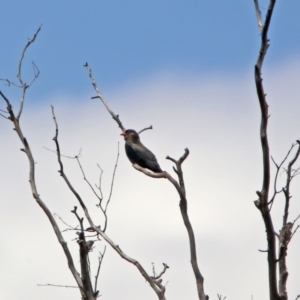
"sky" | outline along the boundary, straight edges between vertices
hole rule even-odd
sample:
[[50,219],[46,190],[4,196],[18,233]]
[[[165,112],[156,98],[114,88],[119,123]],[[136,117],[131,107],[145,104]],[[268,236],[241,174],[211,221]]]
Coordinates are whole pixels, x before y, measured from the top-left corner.
[[[190,264],[186,232],[181,220],[177,193],[165,179],[155,180],[137,172],[127,159],[119,128],[99,101],[90,99],[95,94],[83,64],[88,62],[104,96],[115,113],[119,115],[126,128],[141,129],[153,124],[154,129],[142,133],[141,138],[144,144],[154,152],[162,168],[172,174],[172,163],[164,158],[168,155],[178,159],[187,146],[191,152],[183,166],[189,204],[189,211],[196,238],[199,267],[205,279],[205,292],[217,300],[217,293],[232,299],[265,299],[268,295],[266,254],[257,251],[266,249],[265,233],[261,216],[253,204],[262,183],[261,153],[259,139],[259,109],[252,73],[261,42],[252,1],[197,1],[64,1],[11,1],[1,4],[0,35],[1,45],[0,78],[16,81],[17,66],[23,47],[42,23],[42,29],[36,41],[27,52],[23,67],[25,80],[29,82],[32,75],[32,60],[38,67],[41,75],[28,91],[21,123],[36,160],[36,177],[39,193],[51,211],[73,226],[78,225],[71,211],[78,204],[57,173],[58,167],[54,154],[44,148],[53,149],[54,126],[49,105],[54,105],[59,124],[61,149],[65,155],[74,156],[82,149],[81,162],[90,181],[97,184],[99,176],[97,164],[103,169],[103,192],[107,199],[119,144],[120,155],[112,199],[109,208],[109,223],[107,233],[128,255],[138,260],[151,273],[153,262],[157,273],[165,262],[171,267],[164,276],[167,299],[197,299],[196,288]],[[1,247],[0,264],[1,268],[0,299],[80,299],[78,290],[73,288],[42,287],[37,284],[75,285],[66,260],[46,217],[32,198],[28,182],[28,163],[20,149],[21,145],[8,121],[0,118],[0,157]],[[281,161],[294,141],[300,138],[299,113],[300,41],[299,0],[287,2],[277,2],[270,32],[270,46],[263,69],[264,84],[270,109],[269,136],[271,153],[277,163]],[[135,268],[124,261],[108,245],[99,278],[101,299],[134,299],[155,300],[156,296]],[[74,160],[64,159],[66,172],[84,199],[97,223],[104,221],[96,206],[97,201],[82,178],[79,167]],[[290,300],[299,295],[299,256],[300,238],[297,232],[289,246],[288,267],[289,272],[288,289]],[[300,212],[299,178],[295,178],[293,187],[290,221],[294,221]],[[20,91],[0,81],[0,87],[16,109],[19,104]],[[279,197],[273,208],[275,230],[281,229],[283,200]],[[78,267],[78,250],[74,231],[68,231],[64,234]],[[93,275],[96,268],[98,251],[103,251],[106,242],[100,241],[90,256]],[[285,173],[280,173],[278,187],[283,185]],[[267,1],[261,1],[262,14],[266,12]],[[67,227],[57,218],[61,231]]]

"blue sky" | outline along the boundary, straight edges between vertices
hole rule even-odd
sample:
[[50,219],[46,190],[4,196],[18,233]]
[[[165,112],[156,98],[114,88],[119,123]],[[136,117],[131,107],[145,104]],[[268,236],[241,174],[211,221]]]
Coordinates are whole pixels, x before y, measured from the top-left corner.
[[[260,36],[252,0],[212,1],[173,0],[71,1],[21,1],[12,0],[1,3],[0,33],[0,78],[16,79],[18,60],[28,37],[32,36],[42,22],[43,26],[36,42],[29,48],[23,70],[28,82],[32,75],[30,62],[35,61],[42,74],[28,91],[21,123],[34,155],[39,193],[51,211],[62,217],[67,224],[78,225],[70,211],[77,204],[58,175],[55,155],[42,146],[53,149],[54,127],[49,105],[54,103],[60,130],[61,152],[74,157],[82,147],[82,164],[91,183],[98,182],[98,162],[104,171],[103,191],[106,196],[110,189],[110,178],[116,158],[117,143],[120,142],[120,156],[113,196],[110,206],[108,235],[130,256],[140,261],[150,274],[153,261],[158,269],[163,261],[171,266],[164,278],[167,288],[167,299],[196,299],[194,280],[190,266],[187,239],[178,208],[178,197],[167,181],[148,178],[134,169],[126,157],[120,130],[99,101],[89,99],[95,94],[83,64],[89,62],[101,91],[126,128],[141,129],[153,124],[154,129],[142,133],[142,142],[154,152],[162,168],[174,175],[171,162],[164,159],[168,155],[178,159],[186,146],[191,152],[183,167],[186,181],[190,216],[195,233],[200,268],[204,275],[206,292],[215,300],[218,292],[229,299],[268,299],[266,254],[257,251],[266,248],[265,232],[261,216],[253,204],[262,181],[261,151],[259,137],[259,108],[253,77],[253,69],[260,46]],[[66,260],[48,221],[33,199],[28,182],[28,163],[20,151],[20,144],[10,122],[1,117],[0,122],[0,203],[1,240],[5,241],[0,257],[1,270],[7,275],[0,283],[0,299],[78,299],[78,290],[38,287],[37,284],[73,285],[74,281],[66,265]],[[299,138],[300,52],[300,0],[277,2],[270,32],[271,46],[267,55],[263,71],[265,89],[270,107],[269,134],[271,154],[278,164],[294,141]],[[112,249],[108,248],[100,278],[100,289],[103,299],[157,299],[135,269],[118,257]],[[101,222],[93,197],[74,161],[65,159],[65,170],[95,219]],[[289,272],[288,287],[289,297],[294,300],[299,293],[299,263],[300,236],[298,231],[289,246],[288,266]],[[290,221],[295,220],[300,211],[300,178],[296,177],[292,191]],[[278,198],[273,206],[274,228],[279,231],[282,220],[282,199]],[[78,269],[78,250],[73,231],[64,232]],[[0,82],[0,87],[16,107],[19,101],[19,91]],[[98,251],[103,249],[104,243],[100,241],[90,257],[94,275]],[[261,2],[261,12],[266,13],[267,4],[265,0]],[[284,173],[279,176],[279,188],[284,185]],[[66,225],[59,223],[61,230]]]
[[[40,24],[44,24],[37,41],[27,54],[27,64],[34,59],[41,72],[41,77],[30,92],[38,98],[59,93],[83,94],[90,88],[85,71],[82,66],[87,60],[93,69],[99,84],[104,92],[140,78],[166,71],[186,74],[237,73],[251,72],[259,48],[259,33],[256,23],[253,1],[198,1],[194,0],[184,1],[158,1],[154,0],[132,1],[20,1],[12,0],[2,4],[0,25],[1,52],[1,65],[0,78],[14,78],[16,71],[16,65],[27,37],[31,37]],[[278,2],[271,30],[271,50],[267,59],[269,63],[276,63],[298,54],[300,47],[300,35],[290,33],[291,27],[295,33],[300,31],[299,15],[300,7],[299,1],[291,1],[284,5]],[[266,12],[266,0],[261,3],[262,13]],[[25,71],[31,71],[30,67]]]

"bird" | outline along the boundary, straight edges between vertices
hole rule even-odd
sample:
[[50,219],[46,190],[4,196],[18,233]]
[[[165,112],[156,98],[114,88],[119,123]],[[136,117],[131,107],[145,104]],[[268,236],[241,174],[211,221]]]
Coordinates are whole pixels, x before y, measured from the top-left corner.
[[131,129],[129,129],[124,131],[121,135],[124,136],[125,144],[125,148],[126,154],[128,158],[132,164],[136,164],[142,167],[150,170],[156,173],[158,173],[163,172],[160,167],[154,154],[141,143],[140,138],[138,134],[135,130]]

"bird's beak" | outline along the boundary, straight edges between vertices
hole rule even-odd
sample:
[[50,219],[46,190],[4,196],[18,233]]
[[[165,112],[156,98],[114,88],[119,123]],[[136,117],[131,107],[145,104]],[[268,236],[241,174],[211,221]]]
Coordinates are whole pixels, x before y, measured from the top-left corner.
[[127,133],[123,132],[119,135],[125,136],[126,134]]

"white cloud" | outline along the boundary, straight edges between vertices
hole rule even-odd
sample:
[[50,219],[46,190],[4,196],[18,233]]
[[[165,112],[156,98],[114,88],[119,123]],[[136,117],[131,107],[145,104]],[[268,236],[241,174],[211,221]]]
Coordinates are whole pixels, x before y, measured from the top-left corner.
[[[112,109],[119,114],[125,126],[139,130],[151,124],[155,130],[142,133],[142,140],[156,155],[163,169],[172,172],[172,162],[165,160],[166,154],[178,158],[187,146],[191,152],[183,167],[186,182],[190,216],[196,236],[199,265],[205,279],[205,289],[212,299],[219,293],[231,299],[264,299],[268,296],[266,255],[257,251],[266,247],[262,218],[254,206],[255,190],[260,190],[262,177],[261,157],[259,141],[259,109],[252,77],[224,74],[200,76],[164,73],[135,82],[105,93]],[[60,128],[60,141],[63,155],[76,155],[81,147],[83,155],[81,161],[87,176],[93,184],[98,181],[97,162],[104,169],[103,189],[107,198],[117,151],[117,143],[120,142],[120,156],[112,202],[109,208],[109,221],[108,234],[129,255],[138,259],[149,272],[153,261],[158,271],[163,261],[171,267],[164,277],[167,282],[167,299],[196,299],[196,289],[190,265],[186,231],[181,220],[178,204],[178,195],[166,180],[153,180],[134,170],[125,155],[120,131],[100,102],[88,100],[91,93],[77,100],[69,96],[54,97],[36,105],[28,104],[23,117],[22,125],[35,157],[39,192],[51,211],[60,215],[68,224],[77,225],[76,220],[70,212],[77,203],[58,174],[58,167],[55,155],[42,147],[53,148],[54,127],[48,103],[54,104]],[[0,132],[3,143],[1,149],[1,204],[2,249],[0,259],[1,270],[5,276],[0,285],[0,299],[52,299],[56,298],[73,299],[80,295],[72,289],[41,287],[35,285],[46,283],[74,285],[74,281],[67,268],[66,260],[47,219],[31,197],[28,181],[28,164],[10,124],[6,120],[1,120]],[[299,61],[294,61],[281,66],[276,66],[264,74],[271,115],[269,129],[272,155],[279,161],[283,158],[291,143],[299,138]],[[157,299],[135,268],[121,259],[108,247],[100,279],[100,291],[105,299]],[[93,216],[102,220],[95,206],[96,200],[84,181],[75,160],[64,159],[66,172],[88,205]],[[296,264],[300,240],[297,234],[290,245],[291,260],[287,259],[290,275],[288,282],[289,294],[292,298],[299,292],[297,282],[299,275]],[[290,216],[293,221],[300,212],[298,177],[293,184],[293,201]],[[68,232],[67,237],[74,254],[74,261],[78,261],[78,250],[72,234]],[[273,208],[277,218],[275,223],[277,231],[283,217],[277,206]],[[97,250],[90,257],[94,263],[97,259]]]

